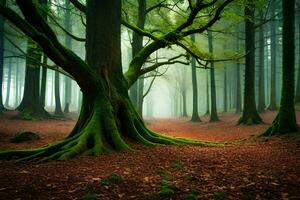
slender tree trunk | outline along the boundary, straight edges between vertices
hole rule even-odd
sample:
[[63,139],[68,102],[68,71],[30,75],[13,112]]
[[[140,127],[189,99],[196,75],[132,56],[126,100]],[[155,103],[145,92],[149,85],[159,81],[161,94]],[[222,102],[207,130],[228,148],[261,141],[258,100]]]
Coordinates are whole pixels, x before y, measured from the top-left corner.
[[[191,63],[192,80],[193,102],[192,114],[191,121],[194,122],[199,122],[201,121],[199,117],[198,110],[198,91],[197,78],[195,58],[192,58]],[[195,44],[195,35],[191,35],[191,39]]]
[[[41,106],[43,108],[45,107],[46,91],[47,75],[47,68],[44,66],[42,68],[41,86],[40,100]],[[43,58],[43,65],[45,65],[47,64],[47,57],[44,53]]]
[[[4,111],[5,109],[5,108],[3,104],[3,95],[2,91],[3,85],[3,77],[4,59],[4,28],[5,20],[0,14],[0,113]],[[6,0],[0,0],[0,5],[6,5]]]
[[[133,104],[142,118],[143,98],[144,79],[141,77],[138,81],[131,86],[130,91],[130,96]],[[138,12],[137,27],[144,29],[145,22],[146,18],[146,0],[138,0]],[[138,52],[143,48],[143,36],[142,36],[137,33],[133,32],[132,47],[132,57],[135,57]]]
[[7,76],[6,89],[6,94],[5,105],[8,109],[9,106],[10,108],[9,103],[11,91],[11,82],[12,66],[12,60],[10,57],[8,66],[7,70],[8,70]]
[[[298,55],[298,66],[297,81],[296,90],[295,101],[296,103],[300,103],[300,38],[299,40],[300,36],[300,22],[299,17],[298,18],[297,22],[298,28],[298,52],[299,50]],[[298,16],[300,15],[300,2],[297,3]]]
[[[64,102],[65,104],[64,109],[64,113],[68,113],[70,112],[69,108],[71,103],[71,80],[69,77],[65,76],[64,78],[65,84],[65,91]],[[65,9],[66,7],[64,22],[65,28],[70,32],[72,32],[72,28],[70,12],[70,8],[71,8],[69,0],[65,0]],[[66,33],[65,38],[65,46],[71,49],[72,47],[72,42],[70,36],[69,37]]]
[[[220,121],[219,120],[217,112],[216,94],[215,78],[214,65],[213,61],[210,65],[211,69],[210,70],[210,77],[211,95],[211,109],[210,122]],[[208,40],[209,52],[212,53],[213,53],[213,37],[211,31],[208,31]]]
[[206,71],[206,111],[205,115],[209,115],[210,113],[210,108],[209,93],[209,71]]
[[16,59],[15,72],[15,100],[14,107],[18,107],[17,106],[19,102],[19,79],[20,75],[19,70],[19,61],[20,60]]
[[228,111],[228,102],[227,98],[228,94],[227,89],[227,74],[226,65],[224,68],[224,73],[223,75],[224,79],[223,94],[223,99],[224,97],[223,101],[224,105],[223,106],[223,111],[226,112]]
[[255,97],[255,82],[254,84],[255,78],[255,34],[254,17],[254,13],[255,9],[253,0],[247,0],[247,4],[245,6],[245,24],[246,42],[245,40],[246,46],[246,63],[245,76],[244,99],[244,104],[242,116],[239,120],[238,124],[258,124],[262,122],[262,120],[259,115],[256,108]]
[[186,102],[186,90],[184,89],[183,88],[181,92],[182,96],[181,94],[182,98],[182,115],[183,117],[187,117],[187,110],[186,105],[187,107]]
[[60,90],[60,82],[59,78],[60,80],[59,72],[57,71],[55,71],[55,85],[54,83],[55,91],[55,110],[54,114],[57,116],[62,117],[63,115],[62,107],[61,107]]
[[[268,110],[275,110],[277,109],[276,100],[276,61],[277,41],[276,32],[277,34],[276,27],[276,23],[275,19],[271,21],[271,30],[270,34],[271,34],[270,40],[271,46],[271,71],[270,96],[270,103],[268,107]],[[275,13],[276,3],[277,2],[273,1],[271,7],[271,15],[272,17],[275,16],[276,12]]]
[[[264,112],[265,108],[265,86],[264,75],[265,77],[264,70],[265,70],[264,63],[265,56],[264,53],[265,52],[264,45],[265,47],[264,31],[263,26],[260,26],[259,31],[259,90],[258,105],[257,109],[259,113],[260,113]],[[261,22],[263,22],[263,12],[260,13],[261,18]]]
[[295,18],[295,0],[291,0],[287,1],[286,0],[282,0],[283,10],[283,30],[282,39],[283,49],[282,72],[282,86],[281,99],[280,106],[278,114],[272,124],[266,132],[265,135],[284,134],[294,132],[298,130],[296,119],[294,99],[295,85],[294,77],[295,69],[295,44],[294,40],[295,34],[295,28],[294,24]]

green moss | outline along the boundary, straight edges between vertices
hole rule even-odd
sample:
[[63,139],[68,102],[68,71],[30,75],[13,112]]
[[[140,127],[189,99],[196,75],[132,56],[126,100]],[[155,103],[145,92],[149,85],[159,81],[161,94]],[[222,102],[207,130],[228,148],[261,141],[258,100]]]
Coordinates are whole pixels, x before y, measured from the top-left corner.
[[213,195],[214,200],[224,200],[226,196],[224,192],[214,192]]
[[10,140],[11,143],[19,143],[27,141],[36,140],[40,139],[40,136],[37,134],[33,132],[27,131],[22,131],[24,132],[19,132],[13,136]]
[[109,185],[110,183],[115,184],[119,184],[123,182],[123,180],[122,176],[121,176],[116,173],[112,173],[112,174],[101,180],[100,183],[102,185]]
[[94,193],[89,193],[85,195],[81,198],[79,199],[82,200],[97,200],[96,194]]

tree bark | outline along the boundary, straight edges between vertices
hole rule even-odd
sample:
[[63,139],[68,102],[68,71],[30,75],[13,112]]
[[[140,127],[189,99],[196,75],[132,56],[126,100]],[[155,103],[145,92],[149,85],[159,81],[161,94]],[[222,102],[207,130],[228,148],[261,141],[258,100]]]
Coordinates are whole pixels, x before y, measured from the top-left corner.
[[242,115],[238,123],[241,124],[245,124],[249,125],[262,123],[262,120],[259,115],[256,108],[255,97],[255,83],[254,85],[255,77],[255,36],[254,17],[254,13],[255,9],[253,0],[248,0],[245,6],[245,27],[246,39],[245,43],[246,57],[245,81],[244,94],[244,105]]
[[[274,18],[271,22],[271,27],[270,25],[271,31],[270,30],[271,38],[270,36],[271,50],[271,70],[270,95],[270,103],[267,109],[273,111],[277,109],[276,100],[276,59],[277,55],[276,57],[277,44],[276,46],[277,41],[276,32],[277,34],[276,27],[276,22]],[[276,12],[275,13],[276,6],[276,2],[274,1],[272,2],[271,11],[271,15],[272,17],[275,16]]]
[[[42,68],[41,86],[40,101],[40,103],[42,108],[44,108],[45,107],[46,93],[47,75],[47,68],[44,66]],[[43,56],[43,66],[44,65],[48,64],[47,63],[47,57],[44,53]]]
[[[299,19],[295,21],[299,22],[297,23],[298,27],[298,52],[299,50],[298,55],[298,68],[297,79],[296,92],[295,99],[295,103],[300,103],[300,40],[299,42],[300,34],[300,22],[299,17],[298,18]],[[300,15],[300,2],[297,3],[298,16]]]
[[[259,113],[263,113],[265,110],[265,84],[264,75],[265,77],[264,70],[265,70],[264,63],[265,58],[264,51],[265,53],[264,45],[265,47],[264,31],[263,26],[260,26],[259,31],[259,70],[259,89],[258,104],[257,109]],[[263,22],[263,12],[260,12],[260,16],[261,20],[259,21]]]
[[[191,63],[192,82],[192,88],[193,94],[192,92],[193,98],[193,104],[191,121],[194,122],[199,122],[201,121],[198,113],[198,91],[196,68],[196,63],[195,58],[192,58]],[[191,39],[194,43],[195,41],[195,35],[191,35]]]
[[[226,67],[225,65],[223,75],[224,79],[224,83],[222,84],[224,84],[223,89],[223,111],[226,112],[228,111],[228,100],[226,99],[228,99],[227,95],[228,97],[227,86],[227,72]],[[230,92],[229,95],[230,97]]]
[[41,105],[40,100],[39,92],[40,88],[40,68],[39,64],[36,64],[41,62],[41,57],[42,53],[40,48],[36,43],[29,39],[28,42],[27,46],[26,65],[26,70],[24,88],[24,93],[23,98],[20,104],[17,109],[20,113],[21,118],[30,120],[35,118],[48,117],[47,113]]
[[12,66],[12,60],[10,57],[8,66],[7,71],[8,71],[7,74],[6,90],[6,94],[5,105],[8,109],[10,107],[9,102],[11,91],[11,82]]
[[[220,121],[219,120],[217,112],[216,94],[215,78],[214,65],[214,64],[215,63],[211,62],[210,67],[211,67],[210,72],[210,77],[211,95],[211,105],[210,122]],[[212,53],[213,53],[213,37],[211,31],[208,31],[208,40],[209,52]]]
[[58,71],[55,71],[55,76],[54,87],[55,87],[54,91],[55,95],[54,93],[55,99],[55,110],[54,115],[58,116],[59,117],[63,117],[63,113],[61,105],[60,90],[60,76]]
[[286,0],[282,0],[283,10],[283,23],[282,42],[283,46],[282,75],[282,86],[281,99],[279,111],[271,126],[268,129],[264,135],[284,134],[291,133],[298,131],[296,119],[294,99],[295,85],[295,77],[294,79],[295,71],[295,44],[294,40],[295,36],[295,27],[294,23],[295,19],[295,0],[291,0],[287,1]]

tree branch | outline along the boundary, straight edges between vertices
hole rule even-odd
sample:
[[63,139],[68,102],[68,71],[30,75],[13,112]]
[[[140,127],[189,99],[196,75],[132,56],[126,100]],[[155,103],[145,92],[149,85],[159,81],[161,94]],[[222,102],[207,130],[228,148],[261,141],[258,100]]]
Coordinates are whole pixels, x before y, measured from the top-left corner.
[[86,6],[81,3],[77,0],[70,0],[70,1],[77,9],[83,13],[86,13]]

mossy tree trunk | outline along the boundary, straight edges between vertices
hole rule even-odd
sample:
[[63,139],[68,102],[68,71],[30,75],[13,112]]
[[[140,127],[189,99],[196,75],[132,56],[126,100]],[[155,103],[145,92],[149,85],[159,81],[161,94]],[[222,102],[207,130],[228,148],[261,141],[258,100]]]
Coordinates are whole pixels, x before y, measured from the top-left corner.
[[246,52],[245,71],[245,77],[244,96],[244,100],[242,116],[239,120],[238,124],[245,124],[249,125],[262,123],[262,120],[259,115],[256,108],[255,93],[255,38],[254,15],[255,8],[253,0],[247,0],[247,4],[245,6],[245,32],[246,36],[245,47]]
[[[191,121],[194,122],[199,122],[201,121],[198,113],[198,91],[197,78],[196,63],[195,58],[192,58],[191,62],[192,84],[192,89],[193,101],[192,106],[193,104],[192,110],[192,114]],[[195,44],[195,35],[191,35],[191,39]]]
[[[214,63],[212,62],[210,65],[211,69],[210,70],[210,79],[211,97],[211,101],[210,118],[210,122],[220,121],[219,120],[217,112],[216,91],[215,76],[215,74]],[[208,31],[208,40],[209,52],[212,53],[213,53],[213,39],[212,32],[210,31]]]
[[295,44],[294,40],[295,36],[295,27],[294,23],[295,19],[295,0],[291,0],[287,1],[286,0],[282,0],[283,10],[283,30],[282,39],[283,49],[282,72],[282,86],[281,99],[279,111],[277,115],[272,124],[265,133],[265,135],[283,134],[296,132],[298,129],[296,119],[294,99],[295,83],[294,74],[295,76]]
[[[65,160],[81,154],[88,155],[94,155],[115,150],[130,150],[127,140],[137,143],[148,145],[153,145],[154,143],[173,144],[189,143],[190,144],[203,145],[207,143],[193,141],[182,139],[170,138],[166,136],[159,135],[147,129],[141,117],[138,115],[131,102],[128,95],[128,80],[123,76],[121,62],[121,32],[120,28],[121,14],[121,0],[108,0],[102,1],[88,0],[86,8],[86,62],[83,61],[74,54],[60,44],[51,29],[41,19],[36,9],[35,4],[28,0],[16,0],[26,18],[34,25],[40,24],[38,31],[47,32],[51,40],[41,37],[35,38],[42,43],[46,41],[52,44],[43,46],[50,58],[60,65],[76,79],[83,93],[82,107],[78,121],[73,130],[68,137],[61,141],[38,149],[19,151],[8,151],[0,153],[0,158],[19,158],[24,160],[42,157],[46,160],[53,159]],[[7,15],[11,21],[22,19],[14,15]],[[35,34],[36,30],[31,29],[32,32],[25,32],[29,34]],[[52,50],[53,45],[57,51]]]

